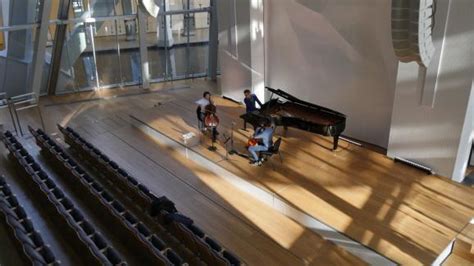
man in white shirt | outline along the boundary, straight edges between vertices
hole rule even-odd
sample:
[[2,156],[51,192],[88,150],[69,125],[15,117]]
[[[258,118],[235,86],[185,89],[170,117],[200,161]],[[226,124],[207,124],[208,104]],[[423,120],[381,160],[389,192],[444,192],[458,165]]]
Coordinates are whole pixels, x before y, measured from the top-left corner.
[[195,102],[198,105],[196,111],[197,116],[198,120],[198,127],[201,131],[205,129],[204,121],[205,115],[205,110],[206,106],[213,102],[211,100],[211,96],[210,92],[207,91],[203,93],[203,97]]

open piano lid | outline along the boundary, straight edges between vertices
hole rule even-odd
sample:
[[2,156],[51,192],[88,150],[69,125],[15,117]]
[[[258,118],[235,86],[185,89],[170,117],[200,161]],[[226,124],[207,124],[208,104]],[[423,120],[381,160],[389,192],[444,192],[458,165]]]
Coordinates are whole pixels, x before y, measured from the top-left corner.
[[268,90],[274,94],[275,94],[286,99],[291,102],[296,103],[303,106],[311,108],[316,109],[319,111],[321,111],[335,115],[340,116],[345,118],[346,116],[343,114],[333,110],[314,104],[301,100],[292,95],[291,95],[284,91],[280,89],[275,89],[268,87],[264,87]]

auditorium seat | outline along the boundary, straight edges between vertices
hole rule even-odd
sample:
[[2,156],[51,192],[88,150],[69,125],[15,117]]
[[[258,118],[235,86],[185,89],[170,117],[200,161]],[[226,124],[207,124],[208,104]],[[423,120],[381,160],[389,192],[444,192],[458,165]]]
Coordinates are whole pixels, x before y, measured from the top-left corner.
[[209,246],[202,240],[201,239],[197,239],[196,242],[197,250],[199,254],[199,255],[202,259],[202,260],[211,265],[213,265],[214,259],[213,252]]
[[217,242],[210,238],[205,238],[205,242],[214,250],[217,252],[221,252],[222,250],[222,248]]
[[[29,176],[32,182],[38,185],[33,187],[42,194],[43,199],[49,202],[49,207],[56,210],[59,219],[65,223],[63,224],[76,234],[71,234],[74,238],[79,240],[79,242],[73,241],[71,243],[80,243],[84,251],[86,250],[97,263],[104,264],[110,264],[111,262],[97,246],[80,225],[86,221],[83,215],[55,183],[41,168],[34,160],[31,163],[24,160],[27,155],[22,155],[16,151],[23,149],[22,145],[12,136],[3,140],[10,152],[18,163]],[[17,207],[15,210],[15,216],[20,220],[27,219],[27,216],[23,209]],[[17,229],[14,234],[20,236],[22,231]],[[43,252],[46,257],[50,253],[47,250]],[[14,142],[17,143],[16,147],[9,145]],[[26,252],[33,254],[31,248]],[[24,239],[24,234],[20,237]],[[119,257],[117,261],[122,261]],[[38,175],[41,174],[42,178]],[[118,264],[123,264],[123,262]]]
[[53,253],[44,242],[39,232],[35,231],[35,227],[30,218],[26,214],[22,206],[18,201],[16,197],[12,192],[4,177],[0,175],[0,212],[3,216],[2,222],[6,223],[9,227],[13,237],[17,240],[23,251],[23,253],[30,262],[34,265],[59,265],[60,262],[58,261]]
[[135,178],[129,176],[127,179],[132,185],[137,186],[138,186],[139,183],[138,182]]
[[227,259],[227,260],[231,265],[235,265],[236,266],[241,265],[241,263],[239,259],[234,255],[230,252],[228,251],[224,251],[223,253],[223,257]]
[[122,261],[121,260],[121,259],[115,250],[109,247],[105,250],[105,254],[107,258],[112,264],[113,265],[120,265]]
[[87,235],[89,236],[95,233],[95,230],[93,226],[87,221],[83,221],[80,225],[80,226]]
[[162,251],[166,248],[166,244],[159,238],[157,236],[153,235],[150,239],[154,247],[159,250]]
[[196,235],[200,238],[204,238],[205,237],[205,233],[200,229],[196,226],[195,225],[191,225],[187,227]]
[[[151,205],[157,198],[145,185],[138,182],[137,180],[124,170],[115,162],[111,160],[98,149],[80,137],[77,133],[73,134],[74,130],[69,127],[65,129],[58,125],[59,130],[63,133],[66,142],[72,147],[78,149],[79,154],[85,155],[86,161],[90,161],[94,168],[107,170],[112,175],[105,175],[110,181],[119,186],[121,191],[129,192],[128,194],[141,208],[147,212]],[[223,260],[232,265],[239,265],[239,260],[229,252],[225,253],[228,255],[229,259],[223,255],[226,251],[213,239],[208,236],[200,229],[196,225],[191,225],[184,229],[179,227],[173,229],[180,241],[184,243],[186,247],[197,253],[202,253],[204,257],[204,261],[208,260],[217,263]],[[164,213],[155,217],[160,223],[164,223]],[[209,252],[202,252],[206,247]],[[107,158],[106,160],[100,158]],[[115,179],[112,178],[114,174]],[[197,246],[198,242],[200,247]],[[100,154],[100,156],[95,155]]]
[[100,250],[102,250],[106,248],[107,247],[107,243],[106,242],[103,238],[99,233],[94,233],[96,234],[93,234],[91,238],[92,238],[93,241],[99,249]]
[[192,231],[191,231],[185,226],[179,223],[173,223],[176,228],[176,231],[175,231],[178,238],[187,246],[192,250],[197,250],[197,247],[195,237]]
[[117,212],[122,214],[123,213],[125,212],[125,209],[123,205],[116,201],[115,200],[112,204],[112,206]]
[[[133,235],[133,238],[126,237],[136,247],[140,247],[142,251],[153,264],[164,265],[168,264],[179,265],[183,264],[183,260],[169,248],[165,249],[172,253],[169,259],[162,254],[163,247],[154,247],[159,243],[163,243],[146,225],[142,223],[131,213],[116,199],[110,193],[106,191],[102,185],[95,181],[90,176],[90,180],[85,180],[86,175],[84,170],[72,158],[67,161],[60,161],[61,154],[65,154],[64,150],[56,143],[53,141],[51,145],[60,153],[50,158],[57,163],[62,163],[62,168],[65,173],[74,177],[73,179],[80,182],[82,188],[98,201],[107,210],[103,215],[108,215],[110,221],[116,224],[122,228],[128,230],[129,234]],[[51,152],[52,149],[47,149],[41,141],[40,132],[29,129],[37,140],[38,145],[42,148],[44,152]],[[105,249],[106,245],[104,245],[101,237],[94,232],[91,237],[96,246],[100,249]],[[83,219],[78,213],[71,211],[71,217],[77,222]],[[66,166],[74,164],[74,169]],[[109,253],[110,257],[114,257],[113,253]],[[179,261],[179,264],[174,263]]]
[[174,265],[181,265],[183,264],[183,260],[173,251],[169,249],[169,250],[166,251],[166,258]]

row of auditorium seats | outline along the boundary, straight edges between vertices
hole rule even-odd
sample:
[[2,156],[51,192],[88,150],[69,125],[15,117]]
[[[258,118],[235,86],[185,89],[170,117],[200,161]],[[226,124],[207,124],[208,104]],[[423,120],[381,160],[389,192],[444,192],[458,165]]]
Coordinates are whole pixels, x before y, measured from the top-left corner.
[[46,134],[41,129],[35,130],[30,127],[30,131],[35,138],[38,145],[46,155],[54,160],[62,169],[66,173],[73,176],[85,188],[87,192],[103,206],[104,206],[107,212],[112,214],[115,220],[120,222],[121,227],[120,229],[124,228],[130,232],[134,239],[128,239],[130,245],[135,240],[135,245],[141,247],[142,256],[151,258],[147,262],[153,265],[181,265],[185,264],[182,258],[162,241],[156,234],[152,234],[151,230],[129,211],[125,208],[123,204],[104,189],[102,185],[97,182],[79,165],[53,140]]
[[120,190],[128,192],[129,196],[133,197],[132,199],[139,206],[146,209],[156,197],[146,186],[138,182],[135,178],[130,175],[115,162],[110,159],[98,149],[78,135],[74,130],[69,127],[65,129],[58,125],[59,130],[64,134],[66,143],[70,145],[74,149],[80,153],[81,158],[84,158],[93,163],[92,165],[97,172],[112,174],[116,178],[113,180],[115,185],[117,185]]
[[207,262],[211,265],[240,265],[241,263],[239,259],[234,255],[225,249],[218,243],[213,239],[206,234],[199,228],[193,224],[185,224],[174,221],[170,222],[170,226],[174,233],[189,249],[194,250],[198,253],[202,260]]
[[[159,198],[150,191],[145,185],[140,183],[123,169],[115,162],[110,159],[97,148],[81,137],[76,131],[69,127],[65,128],[58,125],[59,130],[63,133],[66,143],[79,153],[80,156],[90,162],[98,172],[107,173],[105,176],[112,179],[112,183],[120,186],[120,190],[124,191],[133,197],[135,201],[139,203],[144,211],[149,212],[153,202],[156,202]],[[178,237],[184,244],[204,261],[210,265],[240,265],[241,263],[237,257],[220,245],[212,238],[206,234],[198,227],[194,224],[182,224],[176,221],[167,222],[169,228],[173,231],[174,235]],[[164,219],[170,214],[165,211],[161,211],[158,220],[162,223],[168,219]]]
[[2,222],[9,226],[14,237],[20,245],[26,258],[30,261],[32,265],[59,265],[60,263],[55,257],[49,246],[45,244],[39,232],[35,230],[35,228],[31,220],[27,215],[21,204],[19,204],[16,196],[12,191],[3,176],[0,176],[0,212],[3,216]]
[[114,249],[106,241],[90,222],[85,219],[83,214],[55,183],[33,158],[17,139],[8,131],[4,135],[3,140],[10,153],[22,169],[32,180],[42,196],[42,198],[46,199],[62,218],[61,220],[72,231],[74,236],[80,243],[84,250],[88,250],[91,258],[90,261],[95,264],[110,265],[127,265]]

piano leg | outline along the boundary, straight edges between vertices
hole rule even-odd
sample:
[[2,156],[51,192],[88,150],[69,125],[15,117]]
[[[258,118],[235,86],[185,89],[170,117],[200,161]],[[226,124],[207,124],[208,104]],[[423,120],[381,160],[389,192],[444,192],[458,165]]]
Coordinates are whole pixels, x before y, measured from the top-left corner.
[[334,136],[333,145],[333,151],[335,151],[338,147],[338,145],[339,135],[335,135],[337,136]]

